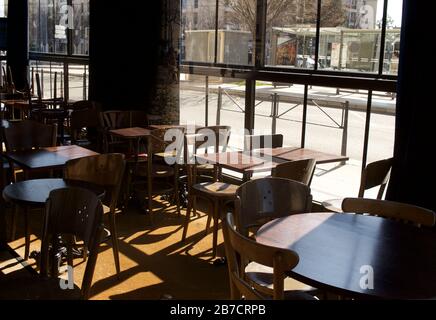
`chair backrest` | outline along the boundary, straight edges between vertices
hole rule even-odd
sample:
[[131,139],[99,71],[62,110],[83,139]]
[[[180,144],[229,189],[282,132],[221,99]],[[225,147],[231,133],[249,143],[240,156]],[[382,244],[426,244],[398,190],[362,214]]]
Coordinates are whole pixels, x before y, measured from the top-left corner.
[[237,191],[237,197],[235,201],[235,220],[239,232],[248,237],[250,229],[256,228],[273,219],[288,216],[292,214],[310,212],[312,204],[312,198],[310,189],[308,186],[296,181],[280,178],[264,178],[252,180],[239,187]]
[[226,152],[230,138],[231,134],[231,126],[209,126],[207,127],[203,127],[196,130],[197,137],[196,140],[194,153],[200,148],[205,150],[205,152],[212,152],[216,153],[221,152]]
[[283,135],[281,134],[275,134],[271,135],[249,135],[245,136],[244,143],[244,150],[247,151],[258,149],[271,148],[278,148],[283,147]]
[[111,210],[115,210],[125,169],[125,160],[123,154],[102,154],[94,156],[85,157],[68,161],[65,166],[64,173],[64,179],[82,181],[87,182],[104,187],[106,194],[105,202],[110,203]]
[[172,146],[177,153],[177,157],[180,157],[182,154],[184,139],[183,140],[185,128],[181,126],[182,127],[176,127],[168,129],[169,128],[156,129],[152,130],[150,137],[148,146],[148,150],[151,151],[151,154],[162,153],[166,151],[167,147]]
[[360,187],[358,197],[364,197],[365,190],[378,186],[381,186],[378,192],[377,199],[382,199],[385,189],[389,179],[393,161],[393,158],[386,159],[377,161],[371,163],[366,166],[362,173]]
[[264,297],[257,291],[244,278],[245,263],[241,265],[241,261],[254,262],[273,268],[273,299],[284,299],[284,286],[285,272],[293,269],[299,263],[299,257],[297,253],[290,250],[263,245],[252,240],[244,236],[237,231],[234,223],[232,214],[228,213],[226,218],[225,225],[223,229],[226,252],[232,294],[232,298],[240,298],[245,297],[245,299],[261,299]]
[[294,180],[302,183],[306,185],[310,186],[314,173],[316,165],[316,159],[306,159],[302,160],[293,161],[282,163],[276,166],[272,171],[272,177],[284,178]]
[[7,151],[28,150],[35,148],[52,147],[56,146],[57,136],[57,125],[44,124],[29,120],[10,123],[9,127],[3,129],[5,145]]
[[342,203],[342,210],[345,212],[350,212],[362,214],[366,214],[413,223],[419,226],[426,226],[431,227],[435,225],[436,214],[432,210],[426,209],[421,207],[403,203],[376,199],[354,198],[345,198]]
[[130,116],[128,111],[117,111],[113,110],[115,111],[104,111],[100,113],[101,118],[100,116],[101,126],[104,128],[108,130],[114,129],[125,128],[130,127]]
[[55,251],[59,246],[59,236],[74,236],[83,241],[90,252],[81,286],[82,297],[88,298],[91,285],[103,229],[102,219],[103,211],[101,202],[94,193],[88,190],[79,188],[66,188],[52,191],[46,203],[46,208],[41,249],[41,276],[48,276],[49,266],[50,244]]

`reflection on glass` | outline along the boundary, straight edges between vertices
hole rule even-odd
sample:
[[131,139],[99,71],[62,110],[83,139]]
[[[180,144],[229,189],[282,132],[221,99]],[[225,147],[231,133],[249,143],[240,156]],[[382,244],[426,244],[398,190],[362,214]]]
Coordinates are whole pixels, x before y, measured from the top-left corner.
[[[216,54],[216,62],[232,65],[250,65],[254,63],[253,43],[255,38],[256,18],[256,0],[218,0],[218,14],[216,11],[216,0],[182,0],[182,60],[189,61],[214,63]],[[215,54],[215,34],[216,22],[218,22],[217,49]]]
[[281,66],[305,69],[313,69],[315,65],[316,22],[317,16],[317,0],[303,0],[299,1],[289,0],[267,0],[267,6],[266,29],[266,59],[265,64],[272,66]]
[[74,21],[74,29],[72,35],[73,54],[82,55],[88,55],[89,47],[89,0],[73,0],[72,5],[73,5]]
[[8,0],[0,0],[0,18],[2,18],[7,17],[8,7]]
[[387,74],[396,75],[398,74],[398,69],[400,50],[400,33],[402,21],[402,10],[403,0],[390,0],[388,3],[387,18],[387,22],[386,37],[385,46],[384,65],[383,72]]
[[29,0],[28,6],[29,10],[29,50],[35,52],[67,54],[67,36],[68,8],[66,0]]

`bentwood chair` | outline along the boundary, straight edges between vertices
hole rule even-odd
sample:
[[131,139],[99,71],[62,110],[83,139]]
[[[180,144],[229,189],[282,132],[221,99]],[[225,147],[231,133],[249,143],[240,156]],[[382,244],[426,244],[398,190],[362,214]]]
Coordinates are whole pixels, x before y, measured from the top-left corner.
[[[246,300],[269,299],[282,300],[318,300],[313,296],[298,290],[286,290],[286,272],[291,270],[296,267],[299,261],[299,256],[295,251],[263,245],[251,239],[244,236],[238,232],[231,213],[228,212],[223,229],[230,283],[231,299],[238,300],[243,298]],[[245,265],[242,261],[249,263],[255,263],[271,270],[272,288],[266,292],[254,282],[250,280],[250,276],[245,269]]]
[[[153,224],[154,215],[153,206],[153,197],[172,194],[176,207],[177,212],[180,216],[180,201],[178,187],[179,168],[180,158],[182,154],[183,138],[185,127],[175,127],[170,129],[157,129],[153,130],[147,140],[147,151],[146,162],[138,164],[136,168],[134,168],[132,173],[135,193],[140,200],[147,199],[147,207],[151,223]],[[172,147],[171,151],[166,149]]]
[[[212,253],[214,259],[216,257],[219,223],[223,209],[227,204],[232,203],[236,196],[237,185],[217,181],[221,175],[215,171],[211,181],[207,182],[199,182],[200,179],[205,179],[205,175],[204,164],[197,164],[193,154],[191,162],[191,155],[186,155],[188,148],[188,140],[194,137],[185,136],[185,159],[188,159],[186,166],[187,173],[188,195],[188,206],[186,212],[184,228],[182,235],[182,243],[186,238],[190,219],[191,211],[196,212],[196,201],[197,197],[204,199],[209,202],[209,206],[208,219],[206,229],[206,234],[208,233],[210,224],[213,220],[213,238]],[[199,144],[206,142],[206,148],[211,146],[216,153],[222,143],[218,140],[227,141],[225,146],[226,148],[230,132],[228,127],[221,132],[221,138],[215,136],[215,145],[207,145],[208,140],[207,135],[212,132],[202,131],[195,135],[194,148],[194,152],[199,149]]]
[[[359,198],[363,198],[366,191],[372,188],[379,187],[376,199],[381,200],[383,196],[385,190],[390,177],[390,173],[392,166],[393,162],[393,158],[389,158],[370,163],[366,166],[362,172],[360,185],[358,195]],[[341,212],[341,204],[343,199],[332,199],[332,200],[323,201],[323,205],[327,210],[335,212]]]
[[[57,134],[57,125],[48,125],[29,120],[25,120],[18,122],[11,122],[8,127],[3,128],[3,134],[6,152],[25,151],[47,147],[52,147],[56,146]],[[9,168],[6,179],[7,183],[16,182],[20,179],[20,168],[15,165],[12,161],[9,161]],[[21,208],[19,205],[15,205],[15,209],[12,214],[11,229],[11,238],[15,240],[16,222],[18,213]],[[29,220],[27,208],[24,208],[24,216],[25,234],[29,235]],[[27,260],[29,256],[30,244],[30,239],[26,235],[25,246],[25,260]],[[24,171],[24,178],[26,179],[34,176],[33,172]]]
[[305,159],[303,160],[291,161],[282,163],[278,165],[272,169],[272,177],[284,178],[300,182],[310,187],[316,166],[316,159]]
[[[79,188],[66,188],[52,191],[46,204],[46,210],[41,248],[41,256],[40,275],[14,277],[14,274],[9,274],[11,280],[3,280],[1,293],[6,296],[0,296],[0,299],[15,300],[46,300],[89,299],[90,291],[103,229],[102,220],[103,211],[101,202],[93,192]],[[72,282],[71,278],[64,282],[65,288],[60,287],[62,282],[58,277],[59,248],[67,243],[67,256],[72,257],[72,248],[71,243],[73,237],[80,239],[89,250],[91,255],[87,261],[82,283],[80,288]],[[69,267],[74,266],[69,261]],[[62,245],[59,242],[62,237]]]
[[283,140],[284,138],[282,134],[275,134],[271,135],[249,135],[245,136],[244,145],[244,149],[245,151],[249,151],[257,149],[272,148],[279,148],[283,147]]
[[[262,225],[274,219],[288,216],[292,214],[298,214],[311,212],[312,200],[311,192],[309,187],[303,183],[292,180],[281,178],[263,178],[250,181],[244,184],[238,188],[235,203],[235,216],[236,229],[242,236],[249,237]],[[273,270],[261,264],[252,262],[246,266],[245,272],[252,285],[256,286],[259,291],[271,296],[274,283]],[[284,291],[294,292],[296,290],[308,292],[316,295],[316,289],[306,285],[291,278],[286,278]]]
[[345,212],[350,212],[362,214],[366,214],[415,224],[415,225],[420,226],[433,227],[435,224],[436,215],[434,211],[428,209],[413,205],[398,202],[374,199],[356,198],[345,198],[342,203],[342,210]]
[[120,267],[116,215],[118,207],[121,184],[124,175],[125,165],[124,155],[120,154],[103,154],[99,155],[81,158],[68,161],[65,166],[64,175],[64,179],[88,182],[105,188],[105,197],[102,201],[104,205],[104,213],[108,214],[110,235],[112,242],[115,264],[117,275],[120,275]]

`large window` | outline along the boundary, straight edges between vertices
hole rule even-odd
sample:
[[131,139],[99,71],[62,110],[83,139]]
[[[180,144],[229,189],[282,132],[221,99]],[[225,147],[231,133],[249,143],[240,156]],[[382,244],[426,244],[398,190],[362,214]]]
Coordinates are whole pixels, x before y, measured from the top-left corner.
[[[206,3],[214,10],[216,25],[210,31],[218,42],[211,55],[214,59],[194,60],[188,53],[189,49],[199,55],[203,51],[203,46],[188,46],[182,40],[182,70],[184,74],[181,89],[181,118],[211,125],[218,123],[232,126],[232,132],[241,132],[247,128],[255,134],[279,133],[284,135],[284,146],[295,146],[348,157],[348,162],[318,165],[312,184],[312,192],[315,200],[319,201],[346,196],[357,196],[362,169],[367,163],[393,156],[396,104],[396,81],[400,43],[402,0],[247,0],[199,0],[199,8]],[[220,51],[221,31],[232,32],[236,40],[229,50]],[[189,1],[185,0],[182,21],[188,20]],[[233,140],[233,147],[242,148],[237,138]],[[182,33],[182,39],[187,40],[186,27]],[[246,62],[240,59],[248,54]],[[256,91],[246,90],[254,87]],[[254,127],[250,124],[254,118]]]

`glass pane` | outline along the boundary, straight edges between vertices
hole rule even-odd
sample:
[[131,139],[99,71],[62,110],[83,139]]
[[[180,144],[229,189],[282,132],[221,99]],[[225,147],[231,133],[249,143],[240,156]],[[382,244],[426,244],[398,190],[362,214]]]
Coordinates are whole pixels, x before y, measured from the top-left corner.
[[74,29],[72,35],[73,54],[78,55],[89,55],[89,0],[73,0],[72,5],[73,5],[74,21]]
[[67,33],[68,11],[67,0],[29,0],[29,50],[35,52],[52,53],[67,54]]
[[215,54],[215,31],[216,21],[215,17],[216,9],[216,0],[182,0],[182,19],[181,52],[181,59],[185,61],[206,62],[214,63]]
[[383,71],[385,74],[398,75],[398,68],[400,49],[400,36],[402,21],[402,12],[403,0],[390,0],[388,3],[387,22],[386,39],[385,48],[384,67]]
[[319,42],[319,69],[336,70],[358,72],[377,73],[379,67],[380,43],[381,31],[377,19],[383,7],[383,0],[333,0],[322,2],[321,15],[320,44]]
[[59,98],[64,96],[64,71],[62,63],[58,63],[42,61],[30,61],[29,64],[31,85],[32,89],[32,93],[36,96],[38,95],[37,84],[37,75],[39,76],[40,82],[41,94],[41,98],[46,99],[55,98]]
[[317,8],[317,0],[288,1],[278,0],[267,0],[266,39],[265,64],[271,66],[289,67],[303,69],[313,69],[315,65],[314,59],[315,55],[315,47]]
[[254,49],[256,26],[256,0],[219,0],[218,24],[218,35],[217,58],[218,63],[241,65],[254,65]]
[[304,93],[304,86],[290,83],[285,83],[257,81],[256,90],[256,101],[255,128],[254,135],[282,134],[284,137],[283,146],[301,146],[302,121]]
[[322,201],[346,197],[354,197],[358,195],[362,165],[362,161],[368,92],[364,90],[355,90],[339,88],[317,87],[309,88],[308,101],[306,141],[306,148],[337,155],[345,155],[350,158],[344,165],[340,163],[322,164],[317,166],[312,184],[312,190],[315,200]]
[[0,0],[0,18],[7,17],[8,7],[8,0]]
[[88,92],[88,65],[75,65],[69,64],[68,70],[69,74],[68,73],[69,85],[69,100],[76,101],[83,100],[87,100]]

